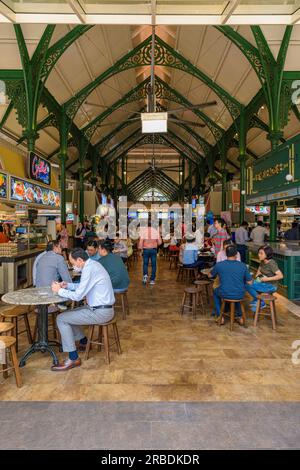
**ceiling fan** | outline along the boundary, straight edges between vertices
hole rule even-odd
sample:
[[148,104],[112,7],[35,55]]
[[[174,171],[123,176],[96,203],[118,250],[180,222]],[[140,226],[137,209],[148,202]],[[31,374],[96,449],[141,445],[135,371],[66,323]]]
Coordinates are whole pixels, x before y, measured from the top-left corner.
[[[167,132],[167,122],[183,123],[193,127],[201,128],[206,127],[206,125],[198,122],[185,120],[171,116],[173,115],[187,110],[202,109],[218,105],[215,100],[197,104],[186,107],[179,107],[169,111],[163,112],[158,112],[156,105],[155,82],[155,11],[152,12],[152,30],[151,53],[151,58],[150,81],[147,88],[147,112],[139,112],[135,110],[115,108],[117,110],[126,114],[130,113],[133,115],[126,122],[142,122],[142,133],[148,133]],[[86,101],[86,104],[105,109],[109,109],[111,108],[99,104]],[[112,122],[101,124],[98,127],[110,126],[114,124],[120,124],[120,121],[116,122]]]

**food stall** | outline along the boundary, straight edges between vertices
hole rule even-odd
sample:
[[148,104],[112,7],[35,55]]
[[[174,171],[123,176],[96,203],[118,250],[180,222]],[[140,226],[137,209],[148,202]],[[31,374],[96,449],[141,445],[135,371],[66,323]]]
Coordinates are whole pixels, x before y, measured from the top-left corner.
[[[45,225],[38,223],[38,209],[46,209],[51,210],[57,213],[60,208],[60,193],[52,188],[42,184],[1,171],[0,174],[0,198],[1,204],[14,210],[14,220],[15,234],[14,243],[0,244],[0,294],[20,288],[29,287],[32,283],[32,269],[34,261],[37,255],[44,251],[48,239],[47,220]],[[10,210],[6,210],[8,217],[12,218],[12,214]],[[47,177],[44,181],[51,181]],[[38,176],[36,169],[35,176]]]
[[[253,206],[270,207],[270,214],[271,240],[276,238],[276,228],[277,216],[282,213],[286,214],[286,209],[290,207],[298,208],[300,201],[300,134],[279,146],[276,150],[269,153],[262,158],[256,161],[247,171],[247,206]],[[279,283],[279,292],[290,299],[300,299],[300,241],[281,242],[279,240],[268,242],[274,251],[274,258],[282,272],[284,276],[283,280]],[[259,262],[257,256],[257,252],[259,247],[252,243],[248,243],[248,247],[249,265],[252,270],[257,269]],[[295,210],[290,218],[290,223],[297,218],[297,211]],[[285,228],[289,228],[288,220],[284,219]]]

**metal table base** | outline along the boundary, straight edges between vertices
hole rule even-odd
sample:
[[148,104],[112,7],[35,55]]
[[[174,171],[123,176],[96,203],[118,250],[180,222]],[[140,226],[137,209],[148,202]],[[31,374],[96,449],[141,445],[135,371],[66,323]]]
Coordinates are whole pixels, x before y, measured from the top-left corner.
[[48,352],[51,356],[53,360],[53,364],[57,365],[59,362],[55,352],[52,348],[54,346],[58,347],[61,352],[61,344],[57,341],[48,341],[48,305],[38,305],[37,321],[38,337],[38,341],[34,342],[30,347],[24,354],[21,359],[19,365],[21,367],[25,366],[27,360],[33,353],[37,352],[41,352],[43,353]]

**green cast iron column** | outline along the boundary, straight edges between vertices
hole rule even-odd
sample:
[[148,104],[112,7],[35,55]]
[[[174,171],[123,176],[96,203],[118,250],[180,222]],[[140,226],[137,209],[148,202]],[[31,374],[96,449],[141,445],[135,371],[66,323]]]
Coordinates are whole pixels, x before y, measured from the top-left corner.
[[122,173],[122,194],[125,195],[125,188],[126,182],[125,183],[126,172],[126,163],[125,156],[123,156],[121,161]]
[[226,211],[227,205],[226,191],[227,187],[227,172],[224,168],[222,171],[221,169],[222,179],[222,194],[221,205],[222,211]]
[[277,203],[274,201],[270,203],[270,241],[274,242],[275,240],[276,242],[277,234]]
[[181,190],[182,196],[181,194],[182,202],[184,202],[185,196],[185,160],[186,159],[182,158],[182,185]]
[[244,113],[241,113],[240,117],[239,140],[239,151],[240,173],[240,209],[239,220],[241,224],[245,218],[246,193],[246,175],[247,177],[246,169],[247,157],[246,148],[247,128],[246,117]]
[[66,167],[67,155],[64,153],[60,153],[60,173],[61,171],[60,178],[61,199],[61,222],[64,223],[66,222]]
[[84,221],[84,175],[85,169],[81,167],[78,171],[79,175],[79,219],[82,224]]
[[188,182],[189,186],[188,188],[189,192],[189,202],[191,205],[192,199],[192,170],[193,166],[192,168],[192,163],[193,162],[189,161],[189,178]]
[[117,193],[118,182],[117,175],[118,167],[117,160],[115,160],[114,163],[114,194],[114,198],[115,210],[117,210],[117,197],[118,191]]
[[67,159],[68,137],[68,131],[67,118],[65,114],[62,114],[60,121],[60,152],[59,156],[60,162],[60,167],[61,173],[60,178],[61,200],[61,222],[64,223],[66,222],[66,163]]

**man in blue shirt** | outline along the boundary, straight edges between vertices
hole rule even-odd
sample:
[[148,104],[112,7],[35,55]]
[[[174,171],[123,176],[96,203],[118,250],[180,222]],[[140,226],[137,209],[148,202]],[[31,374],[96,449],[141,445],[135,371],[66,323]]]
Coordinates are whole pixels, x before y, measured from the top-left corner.
[[[227,260],[221,262],[216,264],[210,273],[210,277],[214,277],[219,276],[220,282],[220,286],[214,289],[214,300],[217,316],[220,316],[221,300],[222,298],[233,299],[235,300],[244,298],[245,292],[245,288],[246,284],[252,284],[252,277],[248,270],[247,265],[236,260],[237,254],[237,247],[234,245],[229,245],[226,249]],[[240,307],[237,312],[237,316],[241,316]]]
[[205,267],[205,263],[201,260],[198,259],[199,246],[196,242],[196,238],[187,238],[186,243],[182,245],[180,252],[179,257],[180,262],[186,267],[197,268],[201,269]]
[[78,301],[86,298],[87,305],[73,310],[69,310],[57,316],[57,323],[61,336],[63,351],[69,353],[69,358],[60,364],[52,366],[52,371],[65,371],[82,364],[77,352],[75,341],[79,341],[82,348],[86,345],[87,339],[82,330],[81,326],[85,325],[102,324],[111,320],[114,315],[114,311],[113,307],[115,299],[111,281],[108,273],[99,263],[90,259],[85,251],[81,248],[75,248],[70,252],[69,260],[76,270],[81,271],[81,279],[79,284],[53,282],[51,290],[63,298]]

